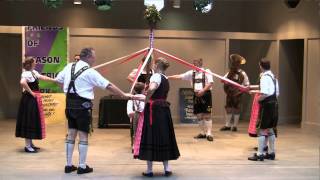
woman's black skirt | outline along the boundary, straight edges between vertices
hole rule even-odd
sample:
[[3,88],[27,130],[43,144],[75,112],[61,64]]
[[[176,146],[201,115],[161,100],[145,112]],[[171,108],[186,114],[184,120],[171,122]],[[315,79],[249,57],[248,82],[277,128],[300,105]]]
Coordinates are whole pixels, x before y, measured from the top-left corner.
[[16,137],[18,137],[30,139],[42,139],[42,132],[41,123],[38,106],[36,98],[35,98],[30,94],[26,92],[23,92],[18,111],[16,127],[16,131],[15,133]]
[[150,123],[150,117],[149,119],[150,111],[150,103],[146,104],[144,112],[144,121],[141,140],[139,156],[137,157],[141,160],[157,161],[176,160],[180,155],[175,136],[175,134],[169,106],[169,103],[165,101],[159,102],[154,102],[152,106],[152,126]]

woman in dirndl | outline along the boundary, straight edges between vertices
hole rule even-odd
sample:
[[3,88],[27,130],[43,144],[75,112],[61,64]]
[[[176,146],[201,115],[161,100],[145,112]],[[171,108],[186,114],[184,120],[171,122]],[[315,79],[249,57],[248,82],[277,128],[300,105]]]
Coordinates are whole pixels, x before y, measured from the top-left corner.
[[40,148],[35,146],[32,141],[34,139],[41,139],[45,138],[45,125],[43,112],[41,98],[39,90],[39,79],[41,80],[55,82],[55,80],[49,77],[39,74],[35,69],[34,71],[35,65],[35,59],[32,57],[27,57],[23,63],[23,71],[21,75],[20,83],[23,88],[22,96],[21,98],[17,116],[17,119],[15,135],[16,137],[20,137],[25,139],[25,144],[24,151],[28,153],[36,153]]
[[165,70],[169,67],[169,63],[164,58],[157,58],[153,67],[155,72],[151,77],[149,86],[147,91],[146,100],[146,105],[144,111],[144,120],[142,125],[141,134],[141,140],[139,144],[138,159],[147,161],[147,171],[142,173],[143,176],[152,177],[153,173],[152,166],[154,161],[162,162],[164,166],[164,176],[171,176],[172,172],[169,166],[169,160],[177,160],[180,155],[176,140],[175,135],[169,104],[166,100],[168,95],[169,89],[169,82],[167,78],[164,74]]

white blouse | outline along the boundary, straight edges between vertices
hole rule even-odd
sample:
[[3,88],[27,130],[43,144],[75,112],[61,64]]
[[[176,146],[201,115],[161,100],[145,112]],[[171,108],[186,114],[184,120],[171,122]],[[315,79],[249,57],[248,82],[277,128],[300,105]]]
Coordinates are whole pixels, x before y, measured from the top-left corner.
[[22,80],[23,78],[27,80],[27,82],[34,82],[36,80],[35,77],[38,78],[40,77],[39,71],[38,73],[36,70],[32,70],[33,74],[32,75],[31,71],[26,71],[22,72],[21,77]]

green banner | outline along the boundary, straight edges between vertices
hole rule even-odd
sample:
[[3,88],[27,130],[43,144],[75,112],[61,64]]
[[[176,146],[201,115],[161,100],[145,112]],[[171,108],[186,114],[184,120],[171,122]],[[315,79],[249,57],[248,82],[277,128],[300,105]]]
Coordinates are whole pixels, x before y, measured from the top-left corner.
[[[55,78],[60,71],[64,68],[67,63],[67,47],[68,29],[61,27],[54,27],[32,26],[26,26],[25,29],[25,55],[35,57],[37,65],[36,64],[35,70],[42,74],[52,78]],[[53,93],[62,92],[62,89],[55,83],[40,81],[40,91],[43,93]]]

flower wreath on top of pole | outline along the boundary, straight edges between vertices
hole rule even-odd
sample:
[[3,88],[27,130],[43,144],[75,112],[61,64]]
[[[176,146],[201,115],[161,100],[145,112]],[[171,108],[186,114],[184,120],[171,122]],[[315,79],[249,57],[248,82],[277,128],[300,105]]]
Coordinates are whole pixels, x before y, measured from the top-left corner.
[[149,38],[149,48],[147,56],[145,58],[144,62],[140,64],[137,72],[135,76],[134,81],[132,84],[131,91],[129,92],[132,92],[133,88],[134,87],[136,83],[138,78],[144,69],[145,69],[148,77],[150,77],[151,66],[150,65],[152,58],[153,49],[154,35],[154,29],[156,28],[157,22],[158,22],[162,19],[160,14],[155,5],[150,5],[152,6],[147,6],[147,7],[144,13],[144,18],[147,22],[149,26],[150,31]]

